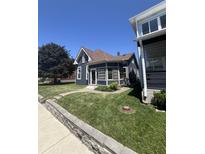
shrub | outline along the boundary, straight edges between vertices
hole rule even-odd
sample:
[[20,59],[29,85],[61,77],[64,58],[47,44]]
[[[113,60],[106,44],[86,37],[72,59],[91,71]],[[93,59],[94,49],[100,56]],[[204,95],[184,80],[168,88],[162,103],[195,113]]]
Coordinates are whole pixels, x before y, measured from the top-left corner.
[[95,90],[104,91],[111,91],[113,90],[109,88],[111,87],[105,86],[99,86],[95,88]]
[[118,88],[118,83],[116,82],[114,82],[108,87],[112,90],[117,90]]
[[158,108],[158,109],[162,110],[166,110],[166,91],[164,90],[161,91],[157,93],[154,93],[154,97],[152,98],[151,103],[152,104]]
[[107,86],[99,86],[95,88],[95,90],[104,91],[110,91],[108,92],[113,91],[114,91],[118,89],[118,83],[117,82],[113,82],[111,85]]

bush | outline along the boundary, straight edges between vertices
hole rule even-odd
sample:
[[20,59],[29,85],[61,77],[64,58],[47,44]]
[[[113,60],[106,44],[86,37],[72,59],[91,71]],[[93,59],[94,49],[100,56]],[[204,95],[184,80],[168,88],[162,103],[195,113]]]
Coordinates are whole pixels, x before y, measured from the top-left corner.
[[152,104],[158,108],[158,109],[162,110],[166,110],[166,92],[167,91],[163,90],[158,93],[154,93],[154,97],[152,98],[151,103]]
[[108,87],[113,90],[117,90],[118,88],[118,83],[116,82],[114,82]]
[[111,90],[109,86],[99,86],[95,88],[95,90],[104,91],[112,91],[112,88]]
[[108,92],[113,91],[114,91],[118,89],[118,83],[117,82],[113,82],[111,85],[107,86],[99,86],[96,88],[95,89],[95,90],[104,91],[110,91]]

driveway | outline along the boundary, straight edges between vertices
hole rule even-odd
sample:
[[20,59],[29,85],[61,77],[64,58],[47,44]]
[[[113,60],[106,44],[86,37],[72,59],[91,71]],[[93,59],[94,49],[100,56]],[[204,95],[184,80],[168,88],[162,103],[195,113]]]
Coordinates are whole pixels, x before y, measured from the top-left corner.
[[38,152],[39,154],[43,153],[48,154],[94,154],[90,151],[89,151],[87,147],[75,136],[62,124],[48,111],[39,103],[38,104]]

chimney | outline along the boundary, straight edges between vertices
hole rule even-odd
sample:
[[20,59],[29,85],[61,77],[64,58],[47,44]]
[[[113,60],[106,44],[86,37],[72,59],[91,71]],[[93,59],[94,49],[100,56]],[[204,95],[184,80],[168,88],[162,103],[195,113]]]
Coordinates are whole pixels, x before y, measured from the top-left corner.
[[120,56],[120,52],[118,50],[117,55],[118,56]]

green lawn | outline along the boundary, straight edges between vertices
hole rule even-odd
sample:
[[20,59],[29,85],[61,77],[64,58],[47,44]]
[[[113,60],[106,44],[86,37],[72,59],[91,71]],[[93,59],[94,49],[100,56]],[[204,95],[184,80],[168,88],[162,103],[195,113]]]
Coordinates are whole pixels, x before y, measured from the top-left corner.
[[[151,105],[144,105],[139,102],[138,99],[131,95],[130,94],[131,90],[119,94],[107,95],[100,94],[82,93],[71,94],[59,100],[59,104],[70,112],[97,129],[106,134],[112,137],[126,146],[141,154],[166,154],[166,113],[156,112]],[[136,112],[132,114],[126,114],[119,111],[119,107],[124,105],[128,105],[132,107]]]
[[39,84],[38,87],[38,93],[47,99],[62,93],[76,90],[80,89],[85,87],[85,85],[77,85],[74,83],[67,83],[65,84],[51,85],[47,84],[45,85]]

